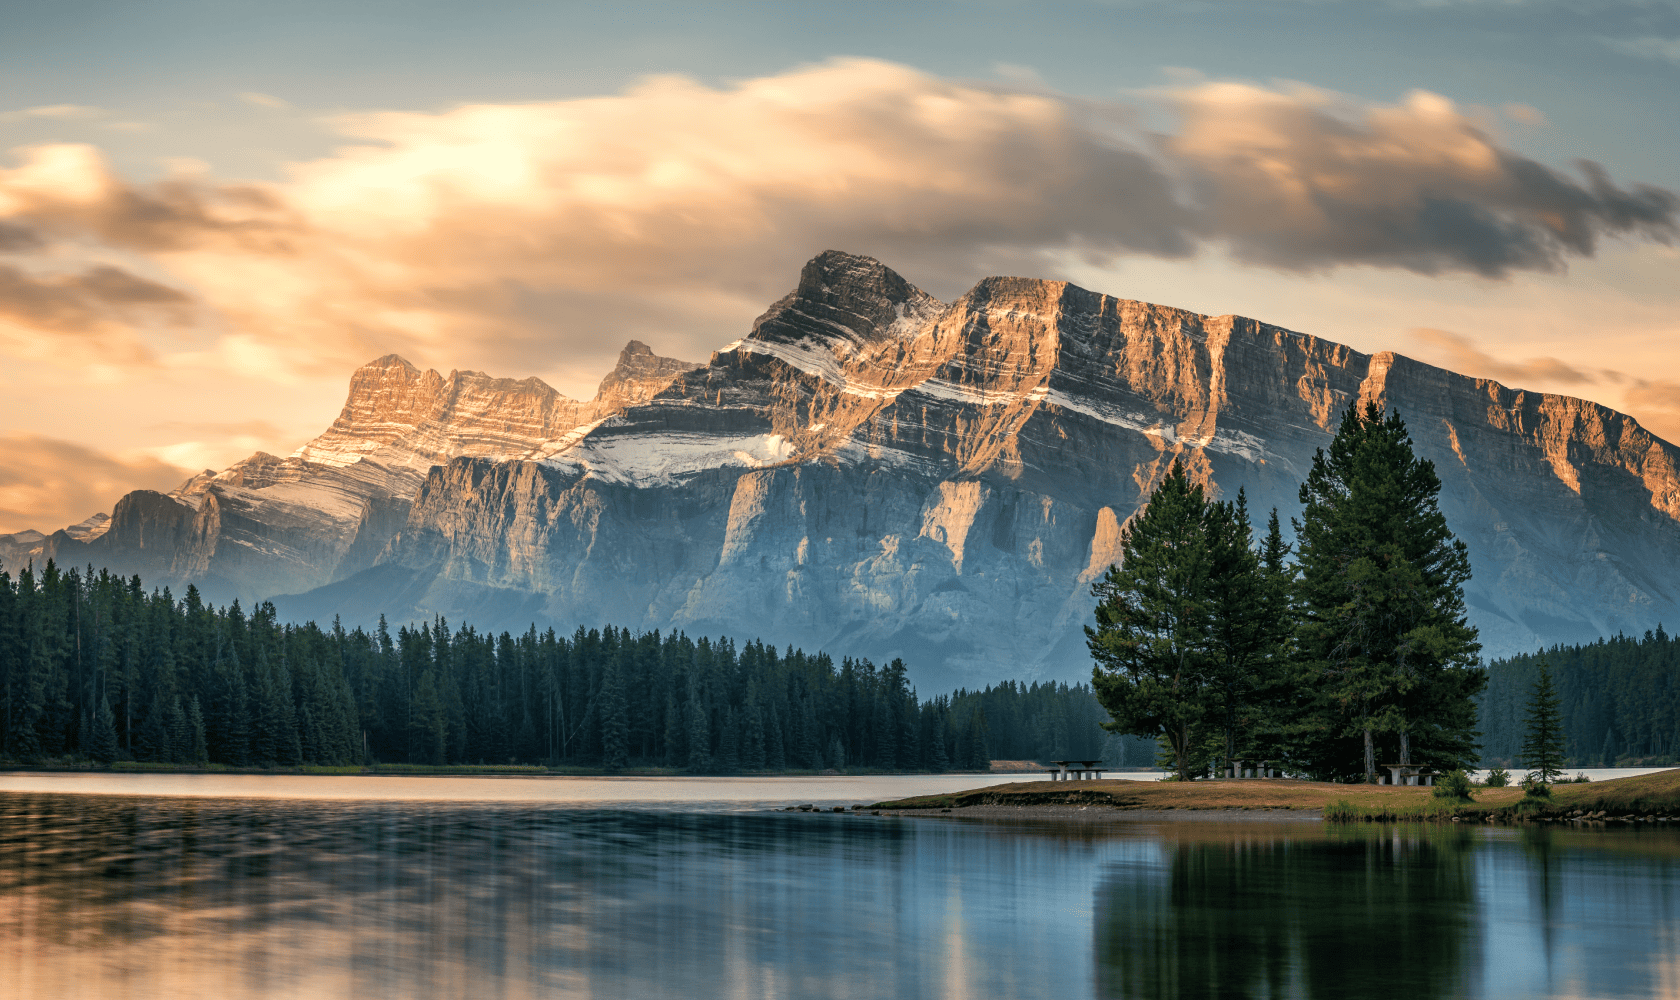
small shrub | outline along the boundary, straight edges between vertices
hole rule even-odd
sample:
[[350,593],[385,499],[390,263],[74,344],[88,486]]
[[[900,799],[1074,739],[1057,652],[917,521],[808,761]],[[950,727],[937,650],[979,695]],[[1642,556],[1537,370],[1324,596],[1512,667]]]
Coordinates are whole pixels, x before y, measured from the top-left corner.
[[1578,772],[1572,782],[1573,783],[1588,783],[1592,780],[1583,772]]
[[1510,783],[1510,776],[1508,771],[1501,767],[1493,767],[1488,770],[1484,782],[1485,786],[1491,788],[1500,788],[1507,787]]
[[1463,770],[1456,769],[1440,776],[1433,787],[1433,798],[1465,802],[1474,801],[1469,778]]
[[1525,790],[1524,800],[1537,800],[1549,802],[1551,798],[1551,787],[1545,782],[1525,782]]

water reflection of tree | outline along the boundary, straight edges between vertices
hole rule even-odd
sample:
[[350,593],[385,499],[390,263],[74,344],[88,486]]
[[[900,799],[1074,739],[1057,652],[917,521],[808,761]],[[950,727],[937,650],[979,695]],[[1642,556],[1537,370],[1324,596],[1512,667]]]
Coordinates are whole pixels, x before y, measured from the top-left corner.
[[1468,832],[1393,834],[1371,831],[1319,839],[1249,837],[1169,843],[1166,871],[1116,870],[1098,888],[1096,903],[1096,979],[1099,995],[1130,998],[1181,997],[1455,997],[1466,995],[1479,952]]
[[1556,946],[1553,931],[1557,920],[1560,885],[1556,870],[1557,861],[1553,851],[1553,833],[1550,828],[1525,826],[1521,832],[1521,842],[1525,853],[1532,860],[1529,869],[1539,901],[1538,908],[1543,956],[1547,985],[1551,987],[1553,980],[1553,956]]

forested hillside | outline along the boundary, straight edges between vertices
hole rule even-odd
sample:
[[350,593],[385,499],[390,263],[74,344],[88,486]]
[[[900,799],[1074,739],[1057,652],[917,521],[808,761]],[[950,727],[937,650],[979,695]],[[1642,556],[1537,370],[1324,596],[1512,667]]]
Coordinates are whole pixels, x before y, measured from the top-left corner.
[[1519,763],[1526,705],[1539,674],[1539,659],[1545,657],[1562,700],[1568,767],[1610,766],[1640,763],[1651,765],[1680,763],[1680,644],[1660,626],[1639,639],[1622,635],[1585,645],[1555,646],[1543,652],[1493,661],[1489,666],[1489,686],[1479,701],[1484,763]]
[[412,628],[356,630],[278,624],[273,606],[213,608],[190,586],[183,600],[104,572],[62,572],[49,562],[43,573],[0,574],[0,757],[24,761],[72,756],[246,766],[380,762],[656,766],[702,773],[855,767],[889,770],[983,769],[991,759],[1099,758],[1104,747],[1103,714],[1087,687],[1010,684],[923,700],[909,688],[902,660],[883,665],[749,642],[603,627],[561,636],[552,631],[493,635],[439,620]]

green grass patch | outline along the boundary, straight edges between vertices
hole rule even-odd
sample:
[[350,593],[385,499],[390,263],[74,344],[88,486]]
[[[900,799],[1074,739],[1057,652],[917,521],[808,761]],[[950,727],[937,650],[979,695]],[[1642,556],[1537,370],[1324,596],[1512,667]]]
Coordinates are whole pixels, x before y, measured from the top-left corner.
[[1469,803],[1456,799],[1432,797],[1421,801],[1399,801],[1374,805],[1355,804],[1344,798],[1325,803],[1322,815],[1326,822],[1346,823],[1361,822],[1450,822],[1454,816],[1464,816],[1469,812],[1466,808]]
[[[535,765],[430,765],[408,764],[379,764],[372,769],[372,773],[387,774],[448,775],[453,774],[531,774],[540,775],[552,773],[548,768]],[[361,773],[364,769],[356,768],[346,773]]]

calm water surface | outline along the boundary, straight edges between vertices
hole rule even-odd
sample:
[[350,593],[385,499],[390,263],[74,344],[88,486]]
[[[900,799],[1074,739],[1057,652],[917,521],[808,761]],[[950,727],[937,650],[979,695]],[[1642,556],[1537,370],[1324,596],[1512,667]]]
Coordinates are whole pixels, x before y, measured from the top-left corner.
[[1680,996],[1680,832],[1405,828],[1340,830],[1315,823],[1001,823],[759,811],[646,809],[604,808],[531,801],[458,802],[453,780],[407,779],[410,798],[372,801],[0,790],[0,996],[15,997],[745,997],[1581,997]]

